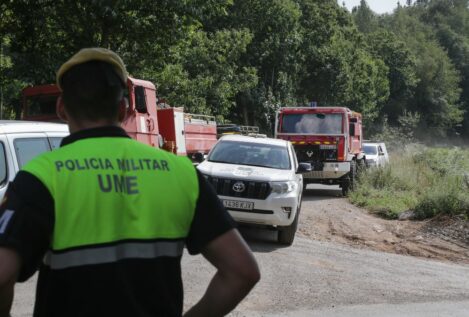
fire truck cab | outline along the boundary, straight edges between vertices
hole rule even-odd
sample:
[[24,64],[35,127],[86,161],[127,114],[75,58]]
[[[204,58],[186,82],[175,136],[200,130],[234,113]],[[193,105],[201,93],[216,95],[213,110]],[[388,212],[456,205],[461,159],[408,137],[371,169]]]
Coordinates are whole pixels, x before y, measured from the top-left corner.
[[303,175],[305,187],[309,183],[317,183],[334,185],[340,185],[344,195],[354,186],[359,168],[365,166],[365,156],[362,150],[362,119],[361,114],[344,107],[286,107],[279,109],[276,116],[275,137],[291,141],[295,149],[299,162],[311,163],[312,171]]
[[[129,77],[127,83],[126,99],[127,107],[127,114],[122,126],[130,136],[136,140],[154,147],[160,147],[179,155],[186,155],[199,162],[209,151],[217,141],[217,129],[214,117],[197,115],[184,113],[183,107],[171,107],[158,100],[155,86],[152,82]],[[61,93],[56,85],[40,85],[25,88],[22,92],[22,120],[54,122],[61,122],[56,113],[56,104]]]

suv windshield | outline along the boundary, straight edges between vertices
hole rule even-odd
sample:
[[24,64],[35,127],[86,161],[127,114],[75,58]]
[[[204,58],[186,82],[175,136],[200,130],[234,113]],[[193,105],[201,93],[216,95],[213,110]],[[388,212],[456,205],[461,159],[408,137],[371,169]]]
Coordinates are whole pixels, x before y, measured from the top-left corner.
[[287,147],[283,146],[247,142],[231,141],[220,141],[214,148],[208,157],[208,161],[232,164],[247,165],[281,169],[290,169],[290,161],[287,149]]
[[284,114],[282,118],[282,123],[281,132],[286,133],[295,133],[318,134],[342,134],[342,114],[333,114],[311,113],[307,114]]

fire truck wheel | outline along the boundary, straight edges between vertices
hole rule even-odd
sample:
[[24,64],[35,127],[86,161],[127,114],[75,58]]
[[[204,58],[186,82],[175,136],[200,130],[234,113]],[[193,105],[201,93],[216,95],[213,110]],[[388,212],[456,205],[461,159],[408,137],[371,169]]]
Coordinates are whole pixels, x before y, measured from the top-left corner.
[[288,245],[292,245],[297,229],[300,209],[299,207],[296,213],[294,221],[288,226],[283,227],[279,227],[278,232],[278,242],[281,244]]
[[351,161],[350,166],[350,171],[348,175],[344,180],[342,184],[342,193],[344,197],[348,194],[349,190],[353,190],[356,184],[357,172],[357,166],[356,161]]
[[366,167],[366,160],[364,159],[360,159],[362,160],[358,160],[357,169],[357,173],[358,171],[357,176],[358,176],[365,171]]
[[351,167],[350,172],[350,189],[352,189],[353,190],[356,184],[357,172],[357,165],[356,161],[352,161],[350,167]]
[[342,185],[341,187],[342,191],[342,195],[345,197],[347,194],[349,189],[348,182],[349,181],[345,181]]

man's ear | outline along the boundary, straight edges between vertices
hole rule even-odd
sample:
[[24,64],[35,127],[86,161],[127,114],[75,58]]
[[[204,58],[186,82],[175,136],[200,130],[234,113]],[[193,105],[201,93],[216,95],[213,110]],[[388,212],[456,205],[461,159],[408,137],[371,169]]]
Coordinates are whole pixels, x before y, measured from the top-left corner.
[[118,121],[121,123],[126,120],[127,115],[128,107],[128,102],[127,98],[123,97],[120,102],[119,105],[118,117]]
[[57,98],[56,107],[56,113],[59,119],[65,122],[68,122],[68,117],[66,113],[65,108],[63,101],[62,96],[60,96]]

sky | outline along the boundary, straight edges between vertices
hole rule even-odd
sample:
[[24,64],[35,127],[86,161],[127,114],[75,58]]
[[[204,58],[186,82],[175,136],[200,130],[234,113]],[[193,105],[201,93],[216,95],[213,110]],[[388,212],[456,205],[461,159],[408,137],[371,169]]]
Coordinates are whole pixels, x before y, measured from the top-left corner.
[[[392,12],[397,6],[397,4],[398,0],[367,0],[368,6],[375,12],[379,14],[388,13],[392,13]],[[339,5],[342,6],[343,1],[350,12],[354,6],[358,6],[360,4],[360,0],[338,0]],[[404,0],[400,0],[401,4],[403,4],[406,2]]]

